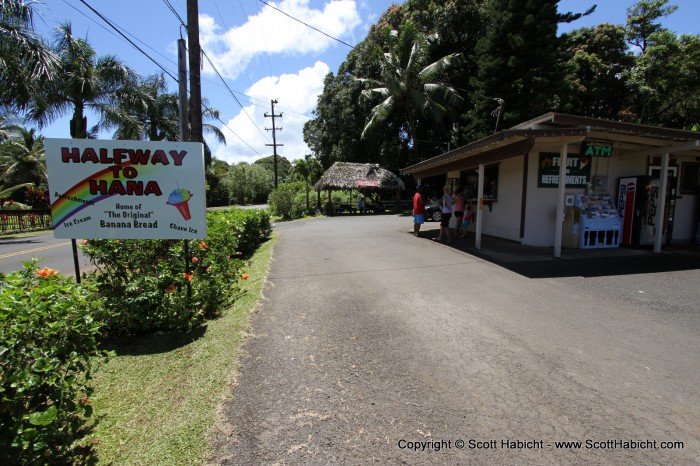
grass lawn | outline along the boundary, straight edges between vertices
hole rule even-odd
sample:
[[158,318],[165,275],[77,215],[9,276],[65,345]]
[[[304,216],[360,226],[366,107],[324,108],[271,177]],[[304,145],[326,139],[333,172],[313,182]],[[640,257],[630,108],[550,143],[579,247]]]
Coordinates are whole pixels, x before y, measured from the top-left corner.
[[191,465],[204,463],[207,445],[207,436],[216,419],[217,407],[229,392],[237,376],[239,349],[248,331],[252,312],[258,304],[277,234],[260,246],[251,260],[248,272],[251,278],[242,284],[243,294],[220,318],[208,322],[205,328],[191,333],[159,335],[123,340],[111,347],[118,354],[98,370],[94,382],[93,401],[98,422],[92,434],[96,439],[99,464],[142,465]]

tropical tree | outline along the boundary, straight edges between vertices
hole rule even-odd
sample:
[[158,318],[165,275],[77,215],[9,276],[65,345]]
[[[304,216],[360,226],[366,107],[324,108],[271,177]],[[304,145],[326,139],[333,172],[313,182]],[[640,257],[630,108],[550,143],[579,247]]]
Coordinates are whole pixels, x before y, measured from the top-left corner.
[[43,136],[37,136],[35,130],[20,127],[11,138],[0,146],[0,175],[5,186],[11,186],[29,183],[38,187],[47,185],[46,165]]
[[230,195],[226,181],[230,172],[230,165],[223,160],[213,159],[211,164],[205,171],[207,206],[225,206],[229,205]]
[[351,71],[354,67],[353,55],[359,52],[353,51],[346,61],[341,65],[337,75],[329,72],[324,81],[324,90],[318,97],[316,108],[313,113],[315,117],[304,124],[304,140],[323,166],[328,169],[335,161],[352,162],[378,162],[379,154],[379,148],[377,144],[372,144],[360,137],[365,124],[366,112],[357,104],[362,90],[362,83],[352,78]]
[[114,139],[159,141],[166,140],[179,140],[179,103],[177,94],[168,93],[167,83],[163,74],[157,74],[146,77],[136,76],[135,80],[129,82],[130,92],[139,97],[133,100],[120,101],[119,106],[122,112],[129,114],[134,118],[118,122],[113,136]]
[[635,61],[634,55],[630,52],[626,42],[626,30],[622,25],[602,24],[594,28],[581,28],[564,35],[564,47],[571,58],[568,60],[569,69],[566,81],[571,87],[568,98],[562,106],[568,113],[592,117],[622,120],[629,120],[631,112],[630,108],[631,102],[629,88],[629,73],[632,69]]
[[52,80],[48,81],[37,94],[32,107],[27,116],[41,128],[72,110],[73,116],[70,122],[70,136],[76,138],[85,138],[89,135],[85,110],[90,109],[98,115],[98,128],[106,129],[133,119],[129,114],[125,113],[119,103],[128,101],[130,109],[142,103],[138,102],[139,95],[132,92],[135,74],[114,56],[97,57],[95,51],[86,40],[75,37],[68,22],[58,27],[53,47],[60,60],[59,70]]
[[21,119],[14,114],[10,112],[7,112],[0,114],[0,143],[5,141],[9,139],[12,135],[18,132],[21,128],[20,123]]
[[659,21],[677,10],[677,5],[668,5],[668,0],[641,0],[627,10],[627,42],[636,49],[635,66],[628,72],[629,92],[633,97],[634,121],[645,124],[662,125],[689,129],[697,126],[700,121],[698,110],[700,106],[697,90],[699,85],[700,55],[698,50],[700,39],[696,36],[684,35],[680,37],[662,26]]
[[[288,181],[288,178],[292,170],[292,163],[285,157],[278,155],[277,158],[277,177],[280,183],[284,183]],[[274,181],[275,167],[275,156],[272,155],[256,160],[253,164],[261,167],[269,171],[273,176]]]
[[[133,119],[117,122],[114,139],[128,139],[157,141],[166,140],[174,141],[180,140],[179,105],[179,97],[177,93],[168,92],[167,82],[163,74],[156,74],[146,77],[137,77],[134,88],[129,91],[139,98],[135,100],[120,102],[122,111],[132,115]],[[206,99],[203,99],[203,119],[207,121],[218,120],[221,113],[216,109],[210,108]],[[219,143],[225,143],[225,137],[222,132],[217,126],[210,123],[203,123],[203,129],[214,136]],[[137,104],[134,108],[133,103]]]
[[300,178],[305,182],[306,188],[306,207],[308,211],[310,209],[309,194],[309,185],[316,182],[320,178],[323,173],[323,168],[320,163],[316,158],[306,158],[295,160],[292,171],[293,176]]
[[566,58],[562,44],[563,39],[558,36],[558,24],[573,21],[593,11],[595,6],[584,13],[559,13],[557,7],[559,0],[493,0],[488,3],[487,12],[491,26],[476,47],[478,73],[472,78],[474,106],[469,116],[470,128],[476,137],[484,136],[504,127],[508,127],[550,111],[559,109],[561,102],[566,100]]
[[362,133],[362,138],[390,123],[392,116],[397,124],[395,136],[405,140],[408,147],[413,147],[417,138],[419,125],[423,124],[446,127],[455,119],[457,110],[463,100],[456,89],[447,84],[445,79],[448,71],[460,63],[462,55],[458,53],[452,53],[429,64],[431,42],[438,40],[436,35],[427,37],[419,31],[415,24],[409,21],[405,23],[400,34],[395,30],[387,31],[390,50],[384,53],[380,59],[380,80],[368,78],[358,78],[370,88],[362,90],[362,97],[370,103],[378,98],[382,101],[373,107]]
[[39,81],[50,79],[54,74],[54,69],[58,62],[56,55],[49,48],[35,33],[33,27],[33,2],[28,2],[24,0],[0,0],[0,104],[21,111],[26,110],[31,99],[39,85]]
[[640,123],[690,129],[700,122],[700,98],[697,91],[700,86],[700,39],[696,36],[684,35],[680,37],[666,29],[651,35],[645,52],[637,56],[636,65],[630,72],[630,87],[636,96],[635,103],[636,121]]
[[641,0],[627,9],[627,39],[630,44],[639,48],[642,54],[645,53],[653,35],[659,32],[663,29],[658,20],[673,13],[678,9],[677,5],[668,5],[669,0]]
[[[117,139],[163,141],[162,140],[176,141],[180,140],[179,98],[178,94],[168,92],[167,82],[163,74],[157,74],[145,77],[138,76],[127,84],[130,86],[126,93],[135,97],[119,102],[121,114],[129,115],[130,118],[122,119],[115,122],[116,130],[113,137]],[[214,136],[217,141],[222,144],[226,143],[224,134],[217,126],[208,122],[221,120],[219,110],[209,107],[206,99],[202,99],[203,109],[202,113],[203,123],[203,131]],[[212,161],[211,151],[205,140],[205,163],[208,168]]]
[[274,183],[274,173],[263,165],[255,163],[240,162],[229,169],[229,176],[226,181],[232,201],[238,204],[265,202],[273,189]]

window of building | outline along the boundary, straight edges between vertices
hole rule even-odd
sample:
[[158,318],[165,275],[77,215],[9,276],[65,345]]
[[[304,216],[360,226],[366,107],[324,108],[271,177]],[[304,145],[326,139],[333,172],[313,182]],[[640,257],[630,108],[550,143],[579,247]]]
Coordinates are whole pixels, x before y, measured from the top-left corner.
[[[492,164],[484,166],[484,199],[497,199],[498,185],[499,163]],[[477,199],[478,195],[478,169],[470,169],[462,174],[462,181],[464,188],[465,197],[468,199]]]
[[700,163],[681,163],[680,194],[700,194]]

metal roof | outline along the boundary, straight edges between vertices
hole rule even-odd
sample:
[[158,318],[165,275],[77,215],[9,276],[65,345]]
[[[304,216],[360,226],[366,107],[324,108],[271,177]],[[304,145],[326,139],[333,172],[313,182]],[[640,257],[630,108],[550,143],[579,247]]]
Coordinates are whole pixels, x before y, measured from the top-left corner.
[[700,149],[700,133],[696,132],[635,124],[597,118],[584,117],[552,112],[522,123],[513,127],[443,154],[402,169],[399,173],[427,176],[476,167],[480,164],[494,163],[512,157],[527,154],[536,146],[569,144],[589,140],[604,140],[611,143],[616,154],[622,157],[638,157],[670,153],[677,154],[690,153],[696,155]]

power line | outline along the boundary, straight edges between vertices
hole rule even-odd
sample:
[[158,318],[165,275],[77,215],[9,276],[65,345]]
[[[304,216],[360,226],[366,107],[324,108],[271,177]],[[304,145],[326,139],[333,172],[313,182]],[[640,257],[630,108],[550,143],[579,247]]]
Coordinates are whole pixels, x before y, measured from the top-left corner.
[[[218,117],[216,117],[217,120],[233,134],[237,137],[249,148],[259,156],[261,157],[263,156],[259,153],[242,138],[236,133],[224,122]],[[204,108],[212,113],[210,108],[203,104],[202,105]]]
[[172,5],[169,0],[163,0],[166,5],[171,12],[175,15],[180,22],[181,25],[186,27],[185,23],[176,10]]
[[[111,21],[83,0],[79,0],[88,8],[99,17],[128,42],[132,46],[153,62],[162,70],[176,82],[179,80],[173,76],[169,71],[164,68],[149,55],[125,36]],[[215,118],[234,135],[240,139],[243,143],[259,156],[263,156],[251,146],[218,117]],[[211,113],[213,113],[210,108],[203,104],[201,105]],[[166,0],[165,0],[169,7],[173,6]],[[176,12],[172,12],[180,19]]]
[[84,0],[80,0],[83,4],[104,21],[126,40],[135,48],[150,60],[157,66],[165,73],[177,82],[177,78],[138,46],[115,26],[112,22],[96,10]]
[[[202,54],[207,60],[210,65],[214,71],[226,88],[230,94],[238,104],[242,111],[251,122],[261,135],[267,140],[269,140],[266,136],[246,111],[244,107],[227,83],[205,51],[201,49]],[[187,27],[187,26],[172,5],[169,0],[163,0],[166,5],[170,10],[177,18],[180,21],[181,25]]]
[[[92,18],[72,4],[66,0],[62,0],[65,4],[83,16],[87,19],[114,36],[119,37],[114,31],[109,29]],[[147,48],[161,57],[165,60],[170,62],[171,64],[176,65],[176,63],[166,56],[156,50],[148,44],[143,41],[123,28],[120,27],[124,33],[130,36]]]
[[228,90],[231,95],[236,101],[240,107],[242,111],[255,127],[263,136],[267,140],[269,140],[265,134],[260,129],[250,116],[245,110],[245,109],[228,85],[205,51],[202,49],[202,53],[207,60],[210,65],[225,86]]
[[269,7],[302,24],[307,27],[316,31],[324,35],[353,49],[356,48],[355,47],[343,41],[328,34],[321,30],[302,21],[279,9],[263,0],[259,0],[260,2]]

